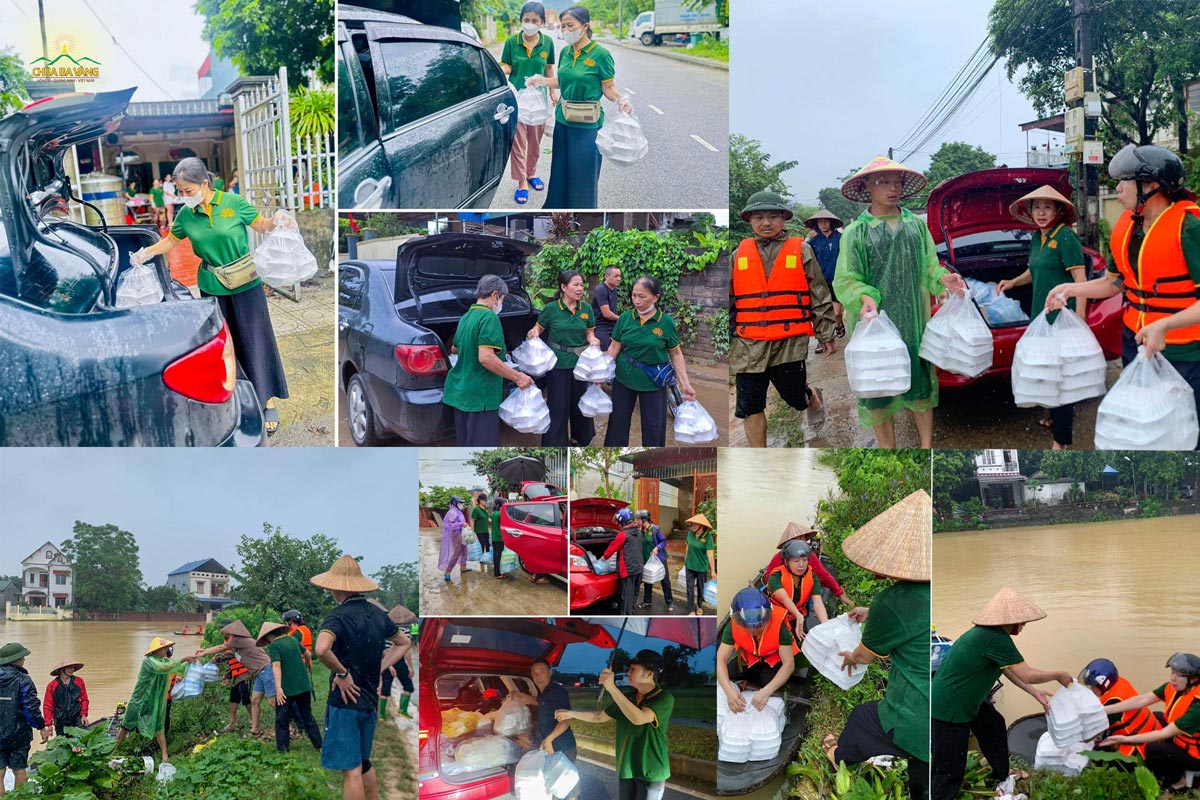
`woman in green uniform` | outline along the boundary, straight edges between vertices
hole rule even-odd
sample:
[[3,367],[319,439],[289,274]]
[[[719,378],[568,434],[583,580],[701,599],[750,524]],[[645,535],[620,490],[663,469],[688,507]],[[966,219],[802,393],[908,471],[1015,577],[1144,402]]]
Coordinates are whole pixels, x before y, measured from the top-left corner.
[[297,222],[288,214],[277,214],[272,220],[264,217],[240,195],[214,190],[212,176],[199,158],[189,156],[178,163],[173,173],[176,191],[185,206],[175,215],[168,237],[131,255],[134,265],[172,250],[185,238],[190,239],[193,251],[203,261],[197,279],[201,297],[215,297],[228,327],[239,369],[252,383],[261,406],[267,434],[273,436],[280,422],[275,400],[288,398],[288,389],[260,279],[254,271],[247,231],[249,227],[262,235],[280,226],[295,227]]
[[[509,78],[510,82],[518,92],[526,88],[525,79],[534,76],[544,76],[551,79],[555,76],[555,52],[553,39],[541,31],[545,23],[545,11],[541,2],[526,2],[521,9],[521,31],[505,41],[500,61],[501,68]],[[528,202],[529,190],[544,191],[545,183],[535,176],[546,124],[532,125],[518,121],[510,158],[510,175],[519,184],[513,199],[522,206]],[[548,96],[551,107],[558,103],[558,91],[551,91]]]
[[[590,304],[581,303],[584,292],[584,281],[580,272],[573,270],[563,270],[558,277],[558,291],[554,299],[541,309],[536,325],[527,333],[530,339],[546,334],[547,343],[557,354],[556,366],[545,377],[546,400],[550,411],[550,428],[542,437],[541,446],[588,446],[595,435],[594,422],[579,411],[579,401],[588,387],[587,383],[574,378],[573,373],[579,355],[587,345],[600,345],[594,331],[595,324]],[[570,441],[568,441],[568,420],[570,427]]]
[[599,676],[600,684],[611,697],[601,709],[596,711],[561,709],[554,713],[558,722],[576,719],[587,722],[602,723],[616,720],[616,770],[619,782],[619,800],[662,800],[670,773],[670,764],[667,731],[674,704],[674,696],[663,691],[660,685],[663,662],[661,654],[644,648],[633,659],[628,672],[629,690],[623,693],[616,685],[612,669],[604,669]]
[[[1044,309],[1047,297],[1051,289],[1066,280],[1081,282],[1088,280],[1086,263],[1081,243],[1070,226],[1077,220],[1077,211],[1071,202],[1050,186],[1043,186],[1022,197],[1010,205],[1009,212],[1018,221],[1038,226],[1039,235],[1031,240],[1028,268],[1018,276],[998,282],[997,289],[1001,292],[1032,283],[1031,313],[1035,315]],[[1073,443],[1074,403],[1049,409],[1049,416],[1039,424],[1053,430],[1053,449],[1061,450]],[[1068,303],[1086,323],[1086,298],[1072,298]],[[1047,319],[1053,322],[1057,316],[1057,311],[1047,313]]]
[[596,136],[605,119],[600,100],[603,96],[614,102],[621,113],[633,113],[632,104],[616,90],[614,61],[610,52],[591,39],[590,12],[582,5],[573,5],[560,13],[560,30],[569,47],[559,52],[557,77],[534,76],[528,85],[545,86],[561,92],[561,101],[556,107],[550,180],[544,207],[549,209],[594,208],[598,207],[597,190],[602,158],[596,145]]
[[616,375],[612,392],[613,409],[609,417],[604,447],[628,447],[634,404],[640,407],[641,445],[648,447],[663,447],[666,442],[666,391],[670,383],[664,383],[662,375],[672,369],[684,400],[695,400],[695,393],[690,384],[674,320],[657,307],[663,293],[659,281],[651,275],[643,275],[632,285],[631,298],[634,308],[620,315],[613,332],[608,355],[616,360]]
[[685,582],[689,614],[703,617],[704,587],[708,580],[716,580],[717,576],[713,554],[716,546],[712,525],[704,514],[697,514],[684,522],[688,527],[687,543],[685,555]]
[[501,518],[501,509],[504,504],[502,499],[497,495],[496,503],[491,515],[490,536],[490,541],[493,560],[493,575],[496,579],[507,580],[509,576],[500,572],[500,564],[503,552],[505,548],[503,541],[500,522]]
[[491,516],[487,507],[488,498],[486,494],[480,493],[475,499],[474,506],[471,513],[472,529],[476,535],[482,551],[486,554],[490,549],[490,535],[489,531]]
[[195,656],[186,656],[179,659],[172,659],[174,642],[155,636],[145,654],[131,698],[121,719],[117,737],[118,744],[134,729],[146,738],[155,740],[158,744],[163,762],[168,761],[165,731],[170,676],[183,674],[186,664],[196,661]]

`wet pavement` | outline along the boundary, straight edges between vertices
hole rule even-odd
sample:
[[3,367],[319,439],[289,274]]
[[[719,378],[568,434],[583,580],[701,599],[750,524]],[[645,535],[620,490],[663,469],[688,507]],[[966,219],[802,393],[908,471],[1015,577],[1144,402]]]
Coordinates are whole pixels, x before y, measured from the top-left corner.
[[[607,764],[587,758],[580,757],[575,761],[580,773],[579,796],[580,800],[608,800],[619,796],[619,784],[614,768]],[[663,800],[678,800],[691,797],[711,797],[700,789],[685,784],[679,779],[673,777],[668,780],[663,796]]]
[[552,578],[550,584],[540,585],[531,583],[523,569],[511,574],[509,580],[497,580],[492,575],[491,555],[486,553],[482,564],[484,572],[469,572],[464,576],[456,566],[453,571],[451,581],[447,582],[437,565],[442,534],[440,528],[421,528],[419,532],[420,562],[420,616],[480,615],[485,616],[560,616],[568,613],[568,599],[566,582]]
[[[661,582],[653,585],[651,597],[651,604],[649,608],[635,609],[630,616],[684,616],[688,615],[686,590],[676,579],[678,572],[684,565],[682,550],[679,555],[669,551],[667,565],[668,575],[671,579],[671,588],[674,611],[668,610]],[[572,612],[576,616],[612,616],[620,613],[619,595]],[[644,600],[645,584],[641,584],[637,596],[637,602],[640,603]],[[704,609],[709,613],[713,613],[712,608],[705,605]]]

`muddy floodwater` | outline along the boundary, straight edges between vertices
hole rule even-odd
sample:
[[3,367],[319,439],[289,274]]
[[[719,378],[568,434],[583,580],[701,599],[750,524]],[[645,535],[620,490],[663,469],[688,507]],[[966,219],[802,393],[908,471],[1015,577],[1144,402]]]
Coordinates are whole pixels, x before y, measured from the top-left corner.
[[[1198,646],[1196,609],[1200,606],[1200,584],[1195,579],[1196,545],[1200,543],[1200,515],[1073,525],[1063,525],[934,535],[933,621],[939,632],[954,638],[969,628],[971,619],[997,590],[1008,584],[1033,599],[1049,616],[1028,625],[1014,640],[1028,663],[1040,669],[1065,670],[1076,676],[1088,661],[1100,657],[1111,659],[1139,692],[1149,692],[1166,681],[1166,658],[1179,650],[1195,652]],[[1006,682],[996,704],[1009,722],[1041,709],[1032,697]]]
[[[126,622],[22,622],[2,621],[0,625],[0,640],[19,642],[32,651],[25,664],[38,689],[39,699],[44,699],[45,688],[53,678],[49,673],[64,657],[83,662],[85,666],[78,674],[85,684],[90,700],[89,719],[95,720],[112,715],[117,704],[129,700],[146,648],[155,636],[166,636],[176,642],[176,656],[190,654],[199,646],[200,636],[174,637],[172,630],[182,630],[182,623]],[[188,625],[191,631],[197,624]]]

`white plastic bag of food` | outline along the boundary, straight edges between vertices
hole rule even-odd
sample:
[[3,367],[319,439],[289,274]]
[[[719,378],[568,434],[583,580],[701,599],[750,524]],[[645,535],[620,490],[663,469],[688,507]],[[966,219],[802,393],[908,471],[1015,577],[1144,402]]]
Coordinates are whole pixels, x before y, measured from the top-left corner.
[[1049,730],[1040,737],[1036,748],[1034,765],[1035,769],[1047,769],[1069,776],[1077,776],[1090,762],[1088,758],[1082,755],[1083,751],[1090,750],[1093,746],[1091,742],[1073,742],[1063,747],[1059,747],[1055,744]]
[[1059,393],[1062,360],[1055,346],[1052,327],[1043,310],[1027,327],[1015,346],[1010,377],[1015,404],[1020,407],[1041,406],[1051,408],[1060,406]]
[[535,126],[545,125],[549,120],[550,108],[546,92],[540,87],[528,87],[516,92],[518,110],[518,121],[526,125]]
[[157,303],[161,302],[165,295],[157,272],[151,261],[132,267],[124,272],[119,279],[116,294],[116,307],[121,308]]
[[580,411],[585,417],[594,418],[598,416],[610,414],[612,410],[612,400],[599,384],[592,384],[584,393],[579,402]]
[[619,112],[607,116],[596,138],[597,148],[606,162],[628,167],[644,158],[648,151],[648,142],[643,133],[641,124],[634,115]]
[[657,584],[661,582],[666,576],[666,568],[662,561],[655,556],[651,556],[644,563],[641,577],[644,583]]
[[498,408],[501,421],[520,432],[525,433],[543,434],[549,429],[550,423],[549,409],[540,390],[534,384],[525,389],[514,389]]
[[1097,696],[1088,688],[1076,682],[1070,686],[1057,691],[1051,699],[1049,712],[1047,716],[1048,732],[1055,746],[1064,748],[1075,743],[1090,740],[1106,730],[1109,723],[1102,704]]
[[898,330],[884,310],[857,323],[845,352],[845,359],[848,382],[853,393],[860,398],[876,398],[897,396],[906,392],[911,388],[911,359],[906,345],[900,335]]
[[923,335],[919,355],[926,360],[944,370],[971,377],[980,375],[992,366],[994,345],[990,329],[973,302],[968,296],[959,296],[951,293],[950,297],[930,320]]
[[859,683],[867,672],[867,665],[854,665],[848,674],[843,667],[843,658],[837,655],[841,652],[852,652],[861,641],[861,625],[850,620],[846,613],[812,628],[801,643],[801,651],[818,671],[844,691],[848,690]]
[[674,437],[678,443],[695,444],[709,442],[717,439],[719,435],[715,421],[697,401],[683,401],[677,408],[674,421]]
[[573,375],[576,379],[584,382],[601,383],[614,380],[616,368],[615,360],[602,351],[597,345],[590,345],[579,355]]
[[493,735],[468,739],[455,748],[453,762],[441,764],[443,774],[451,776],[497,768],[518,762],[525,751],[516,743],[502,735]]
[[532,729],[532,718],[529,706],[519,700],[515,696],[509,695],[503,702],[497,712],[493,725],[494,731],[499,735],[512,737],[527,733]]
[[553,369],[558,359],[557,355],[540,337],[526,338],[523,343],[513,350],[511,354],[521,371],[533,377],[539,377]]
[[1107,449],[1193,450],[1200,436],[1195,396],[1190,386],[1160,353],[1146,359],[1144,348],[1139,347],[1138,355],[1122,372],[1099,406],[1095,432],[1095,448]]
[[317,270],[317,259],[308,250],[298,229],[284,225],[279,225],[267,235],[254,251],[254,261],[257,272],[264,282],[273,287],[288,287],[313,277]]

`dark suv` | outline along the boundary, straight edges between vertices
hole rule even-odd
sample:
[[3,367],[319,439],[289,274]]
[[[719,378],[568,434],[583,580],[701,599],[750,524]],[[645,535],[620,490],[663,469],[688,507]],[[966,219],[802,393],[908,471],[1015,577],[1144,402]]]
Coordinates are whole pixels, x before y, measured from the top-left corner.
[[503,175],[517,124],[516,96],[496,60],[481,45],[459,30],[425,24],[406,16],[339,4],[336,57],[338,100],[339,207],[345,209],[487,207]]
[[63,163],[73,144],[93,141],[117,128],[135,89],[101,93],[75,93],[36,101],[0,121],[0,377],[0,446],[167,446],[258,445],[262,439],[262,415],[251,383],[237,379],[232,339],[214,298],[193,299],[187,288],[171,280],[164,257],[153,260],[164,295],[162,302],[126,308],[115,307],[116,290],[134,252],[160,240],[155,226],[126,226],[123,218],[107,222],[97,207],[98,226],[79,224],[68,215],[69,200],[78,200]]

